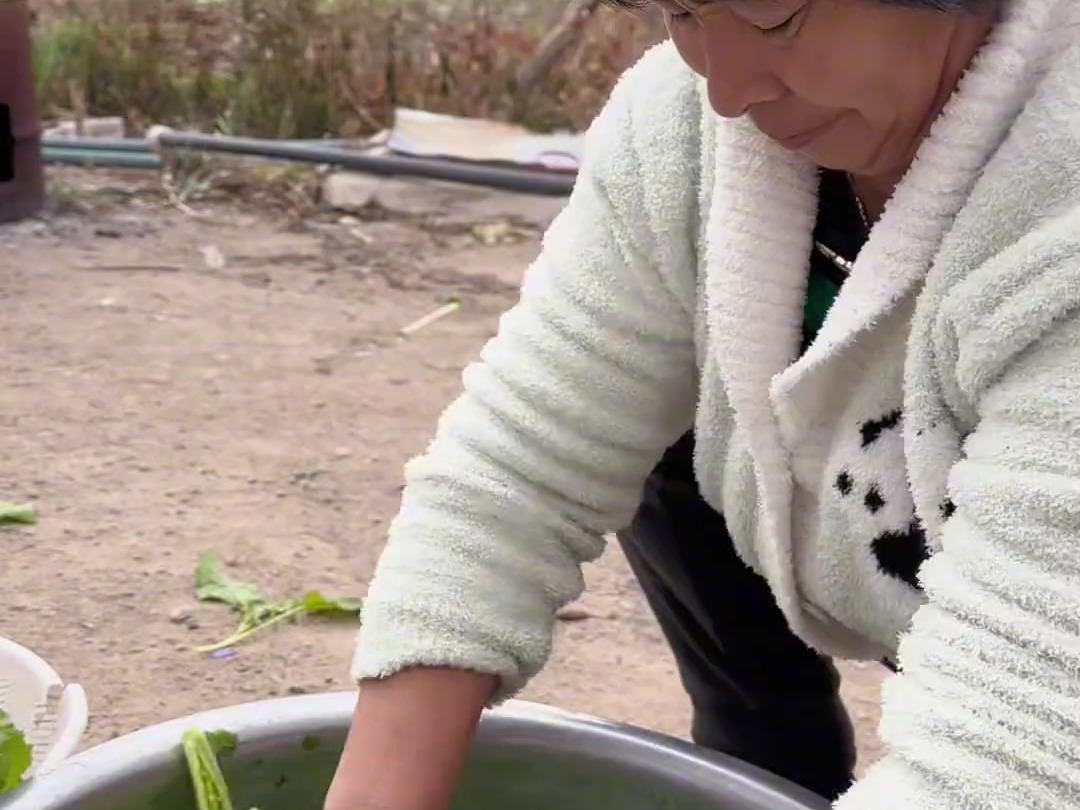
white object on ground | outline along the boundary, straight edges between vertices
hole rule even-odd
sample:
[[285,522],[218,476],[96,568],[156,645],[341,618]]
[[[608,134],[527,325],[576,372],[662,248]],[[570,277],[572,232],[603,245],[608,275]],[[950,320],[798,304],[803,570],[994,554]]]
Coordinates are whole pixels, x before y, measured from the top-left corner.
[[79,138],[98,139],[121,139],[126,137],[126,126],[123,117],[106,117],[85,118],[80,120],[66,120],[60,121],[46,128],[43,133],[44,137],[54,140],[62,139],[67,140]]
[[64,684],[57,672],[35,653],[8,639],[0,637],[0,708],[24,735],[32,751],[32,762],[28,777],[54,767],[73,753],[86,729],[88,721],[88,706],[84,689],[76,684]]
[[535,133],[516,125],[495,121],[442,114],[407,108],[395,108],[394,122],[386,144],[392,152],[418,157],[453,159],[484,163],[508,163],[557,171],[577,171],[582,158],[584,137],[581,133],[565,132],[547,134]]

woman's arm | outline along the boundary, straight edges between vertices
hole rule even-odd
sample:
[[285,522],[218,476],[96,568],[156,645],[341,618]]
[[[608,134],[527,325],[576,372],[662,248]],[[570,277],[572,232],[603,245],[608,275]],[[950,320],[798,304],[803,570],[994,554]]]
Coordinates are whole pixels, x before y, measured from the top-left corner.
[[949,494],[956,511],[944,525],[943,550],[924,565],[920,577],[929,601],[917,614],[899,652],[903,672],[885,686],[882,734],[891,752],[836,805],[841,810],[974,810],[979,809],[1072,810],[1080,805],[1080,251],[1063,251],[1059,241],[1056,256],[1016,250],[1016,271],[988,268],[963,282],[945,302],[939,337],[951,345],[952,385],[978,420],[949,479]]
[[516,691],[538,671],[548,656],[556,609],[581,594],[581,563],[601,554],[604,534],[617,529],[631,518],[647,474],[667,446],[691,425],[697,395],[694,345],[696,146],[701,111],[695,84],[669,47],[652,52],[624,78],[589,133],[585,162],[570,200],[544,238],[541,254],[527,272],[519,303],[501,318],[497,334],[463,375],[464,394],[443,413],[429,449],[407,466],[403,500],[368,592],[354,671],[358,679],[382,678],[412,666],[468,669],[497,677],[496,701]]
[[333,785],[326,799],[325,810],[442,810],[448,806],[474,729],[494,687],[494,678],[460,670],[418,668],[365,684],[358,699],[351,727]]
[[544,238],[542,252],[526,276],[519,304],[502,318],[497,334],[464,374],[464,393],[443,415],[428,451],[407,466],[404,498],[368,593],[354,669],[362,687],[352,729],[326,804],[328,810],[441,810],[446,807],[482,707],[517,691],[546,662],[557,608],[578,596],[583,586],[580,564],[601,554],[604,534],[630,521],[647,474],[663,452],[692,422],[696,396],[694,330],[700,107],[697,84],[669,46],[652,51],[622,81],[589,133],[586,160],[568,204]]

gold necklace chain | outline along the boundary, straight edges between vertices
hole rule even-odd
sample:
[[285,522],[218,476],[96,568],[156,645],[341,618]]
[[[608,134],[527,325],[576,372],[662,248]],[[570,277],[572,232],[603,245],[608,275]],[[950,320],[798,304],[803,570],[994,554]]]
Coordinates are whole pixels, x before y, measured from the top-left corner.
[[849,276],[854,268],[854,263],[839,254],[820,241],[815,240],[815,245],[819,252],[828,260],[832,262],[835,266]]
[[[815,240],[815,246],[824,257],[849,276],[854,268],[854,262],[847,259],[820,241]],[[871,231],[871,222],[864,205],[854,185],[853,179],[850,173],[845,173],[865,234]]]
[[853,177],[850,173],[846,173],[845,175],[857,208],[859,216],[865,232],[868,233],[871,229],[871,222],[863,202],[855,186]]

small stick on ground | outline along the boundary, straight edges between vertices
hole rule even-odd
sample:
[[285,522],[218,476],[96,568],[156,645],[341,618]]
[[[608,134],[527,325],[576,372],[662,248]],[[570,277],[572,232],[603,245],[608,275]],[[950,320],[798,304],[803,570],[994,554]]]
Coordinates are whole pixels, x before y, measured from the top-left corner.
[[80,270],[98,272],[161,272],[165,273],[182,272],[183,268],[174,265],[154,264],[132,264],[130,265],[85,265],[78,268]]
[[399,333],[403,336],[409,336],[416,333],[460,309],[460,302],[456,301],[452,301],[425,315],[402,328]]

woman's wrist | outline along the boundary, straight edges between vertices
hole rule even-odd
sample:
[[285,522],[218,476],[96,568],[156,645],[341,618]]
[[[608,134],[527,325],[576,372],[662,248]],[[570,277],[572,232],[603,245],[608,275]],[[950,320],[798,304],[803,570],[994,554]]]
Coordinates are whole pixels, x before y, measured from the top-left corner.
[[326,806],[328,810],[444,810],[448,807],[481,712],[496,688],[495,677],[461,670],[434,668],[417,668],[400,672],[384,680],[363,682],[356,706],[353,721]]

